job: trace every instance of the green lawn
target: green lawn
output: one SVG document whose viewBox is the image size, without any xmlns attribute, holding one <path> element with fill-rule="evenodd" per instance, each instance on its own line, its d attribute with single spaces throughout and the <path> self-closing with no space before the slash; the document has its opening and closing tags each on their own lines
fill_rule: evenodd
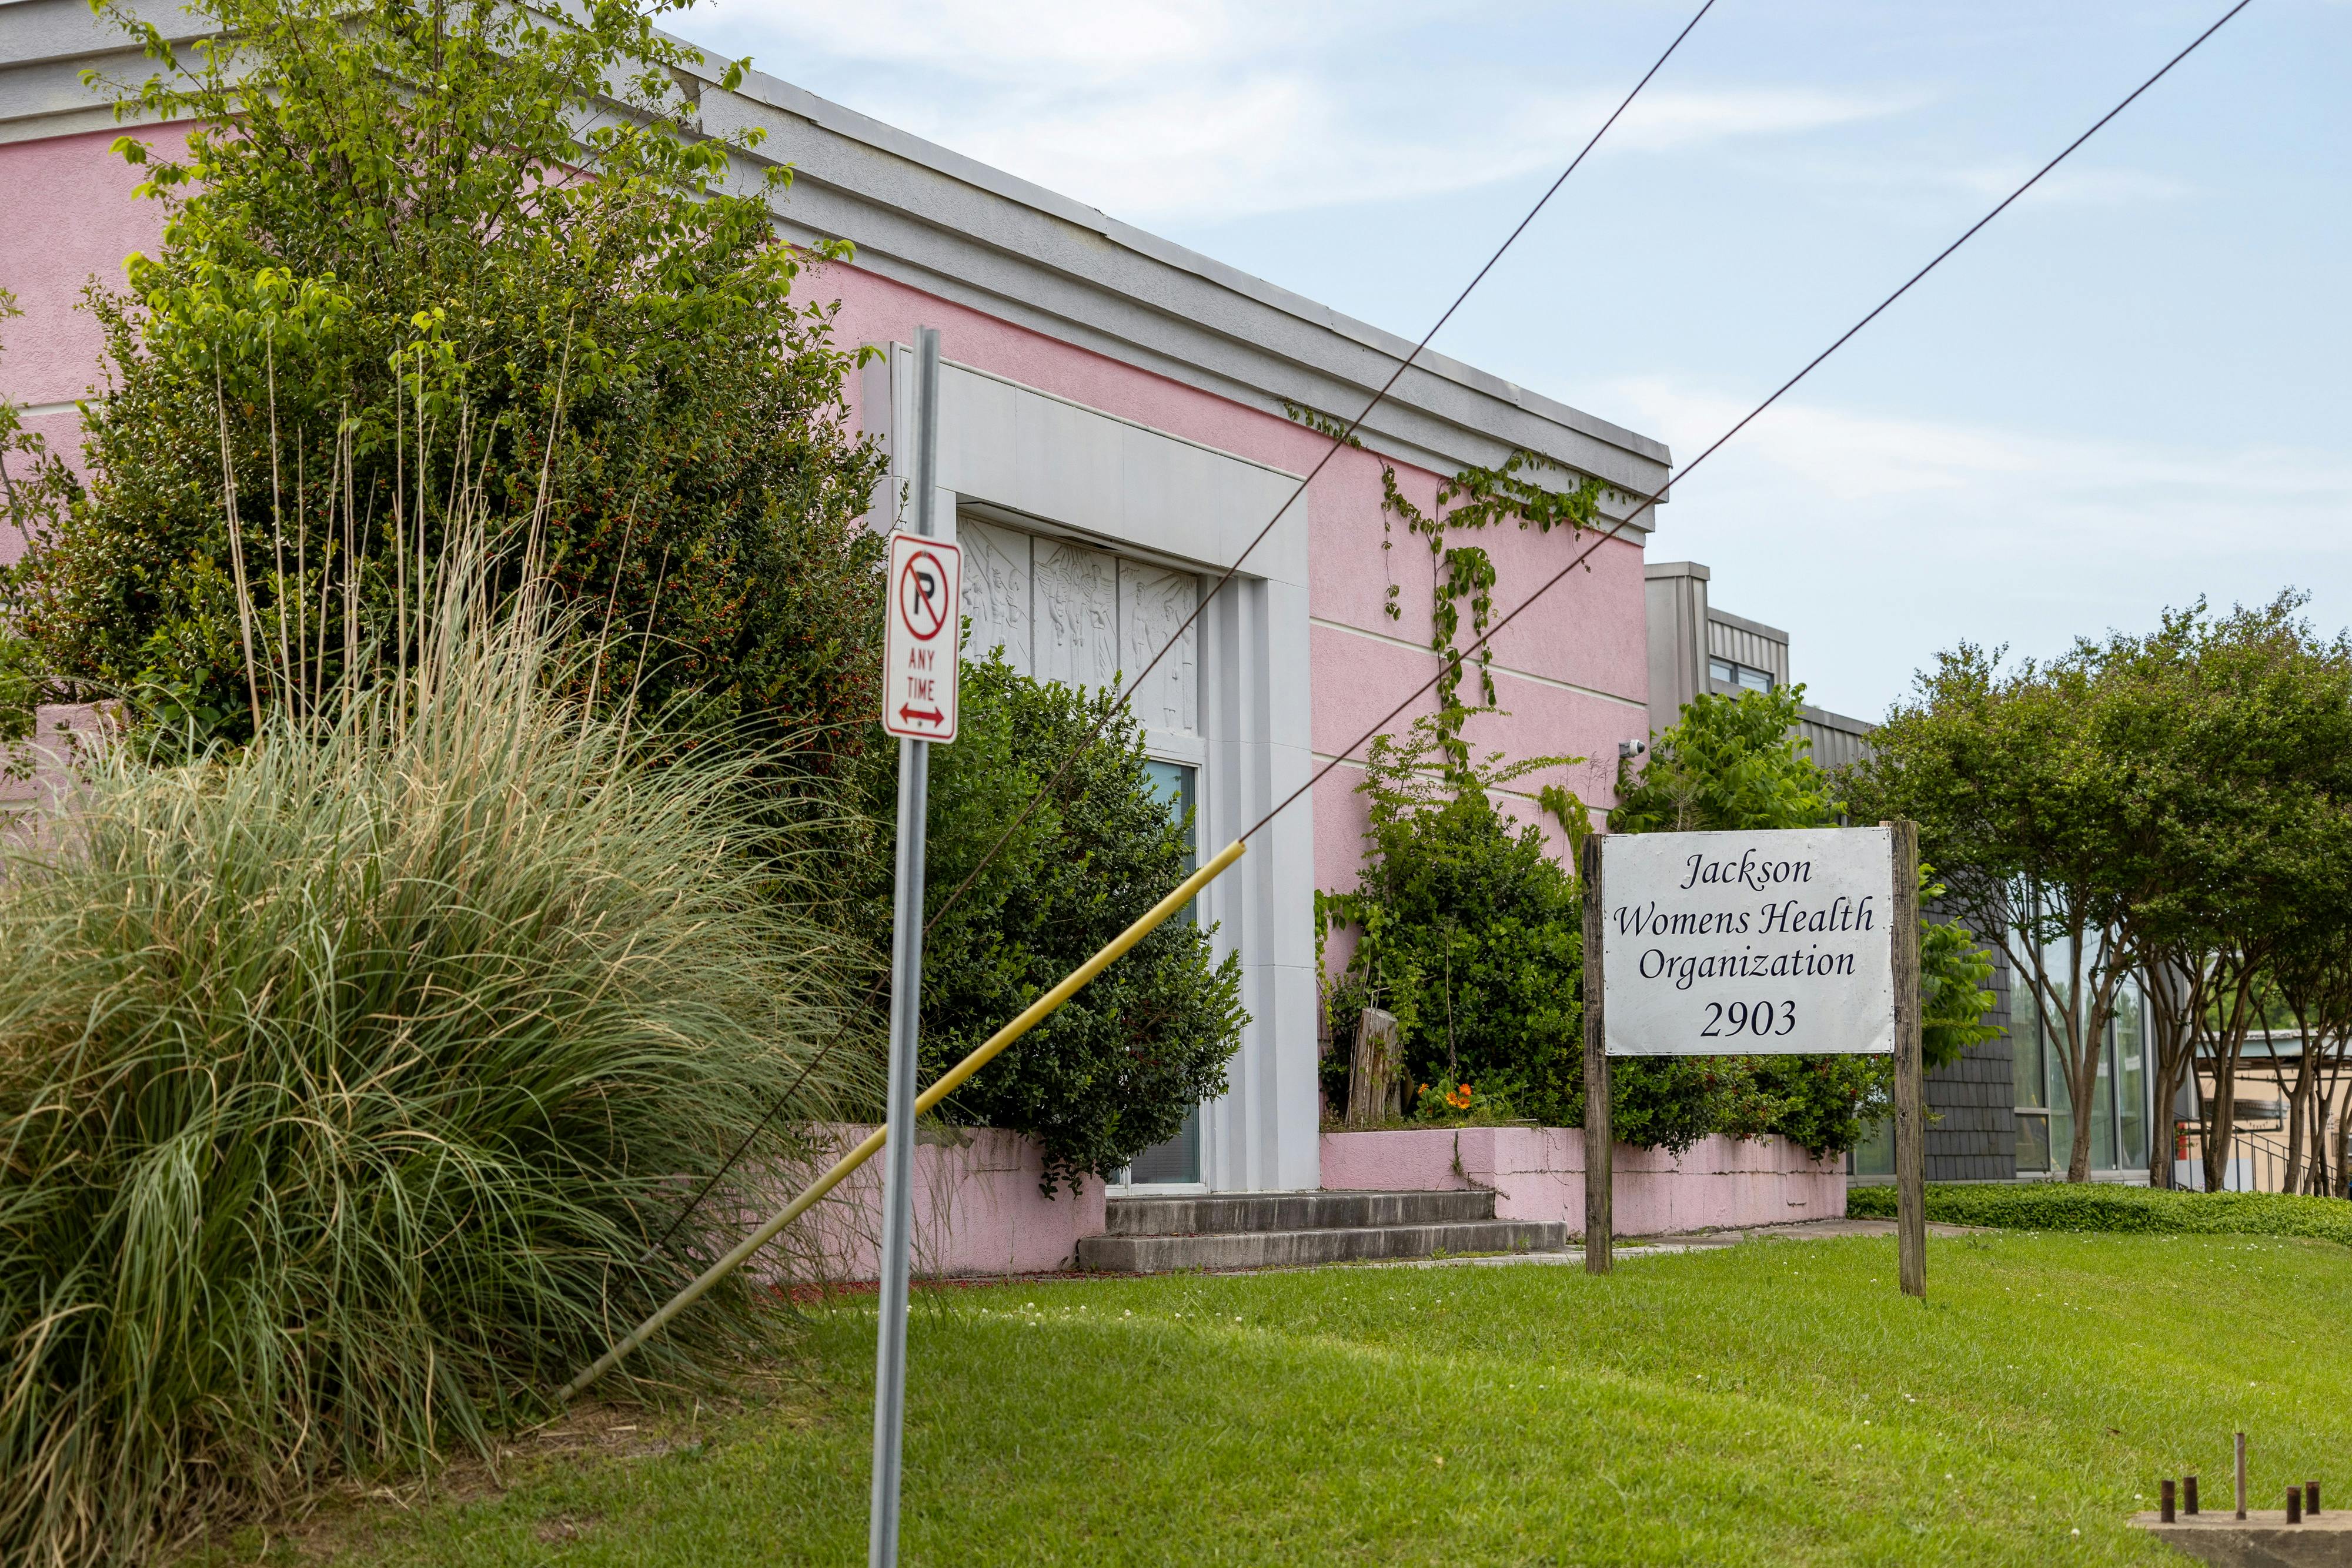
<svg viewBox="0 0 2352 1568">
<path fill-rule="evenodd" d="M 2002 1235 L 1931 1241 L 1929 1302 L 1897 1296 L 1891 1240 L 1764 1241 L 1719 1251 L 1627 1260 L 1604 1281 L 1562 1267 L 1339 1270 L 1264 1276 L 1060 1282 L 929 1293 L 918 1301 L 910 1370 L 905 1561 L 928 1563 L 2179 1563 L 2122 1525 L 2162 1475 L 2199 1469 L 2207 1498 L 2226 1500 L 2230 1433 L 2248 1429 L 2258 1502 L 2309 1475 L 2352 1506 L 2352 1249 L 2306 1239 Z M 863 1561 L 874 1326 L 871 1301 L 822 1312 L 807 1331 L 798 1394 L 722 1425 L 700 1448 L 625 1461 L 550 1463 L 491 1500 L 372 1514 L 350 1561 L 384 1563 L 719 1565 Z"/>
</svg>

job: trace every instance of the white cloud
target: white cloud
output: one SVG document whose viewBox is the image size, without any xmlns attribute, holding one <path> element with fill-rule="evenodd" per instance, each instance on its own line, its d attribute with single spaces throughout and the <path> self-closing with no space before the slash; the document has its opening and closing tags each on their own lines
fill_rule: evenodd
<svg viewBox="0 0 2352 1568">
<path fill-rule="evenodd" d="M 1488 100 L 1468 99 L 1469 111 L 1370 120 L 1361 97 L 1320 78 L 1268 71 L 1225 81 L 1182 74 L 1171 84 L 1121 93 L 1003 95 L 966 109 L 950 120 L 912 99 L 877 113 L 973 157 L 1129 220 L 1147 223 L 1241 216 L 1469 188 L 1559 167 L 1601 122 L 1615 100 L 1591 94 L 1518 97 L 1496 116 L 1476 113 Z M 1811 92 L 1688 91 L 1642 100 L 1611 134 L 1611 152 L 1684 151 L 1707 141 L 1793 133 L 1888 112 L 1887 100 Z"/>
<path fill-rule="evenodd" d="M 2181 179 L 2133 169 L 2073 168 L 2063 166 L 2042 178 L 2021 201 L 2021 206 L 2028 204 L 2111 206 L 2178 199 L 2194 193 L 2195 187 Z M 2031 166 L 2014 165 L 1950 171 L 1942 177 L 1959 189 L 1988 197 L 2005 196 L 2033 172 Z"/>
<path fill-rule="evenodd" d="M 2312 612 L 2326 626 L 2352 618 L 2352 601 L 2339 589 L 2352 565 L 2352 460 L 2325 450 L 2080 439 L 1790 400 L 1766 413 L 1690 476 L 1664 512 L 1652 559 L 1697 558 L 1715 567 L 1714 602 L 1792 631 L 1798 677 L 1813 683 L 1813 700 L 1851 712 L 1876 714 L 1937 651 L 1965 638 L 2047 653 L 2079 635 L 2153 624 L 2158 608 L 2208 595 L 2218 603 L 2264 599 L 2291 582 L 2323 591 Z M 1752 406 L 1750 399 L 1655 376 L 1614 382 L 1601 402 L 1667 441 L 1686 465 Z"/>
<path fill-rule="evenodd" d="M 2341 549 L 2352 542 L 2337 531 L 2352 512 L 2352 464 L 2330 454 L 2271 448 L 2205 449 L 2047 436 L 1981 426 L 1857 412 L 1792 399 L 1776 404 L 1692 476 L 1692 492 L 1708 484 L 1711 469 L 1762 466 L 1801 482 L 1813 497 L 1851 503 L 1888 503 L 1939 494 L 1989 503 L 2032 502 L 2037 533 L 2046 528 L 2047 508 L 2060 508 L 2096 531 L 2103 520 L 2124 525 L 2141 546 L 2161 538 L 2196 549 L 2210 542 L 2214 508 L 2260 507 L 2270 531 L 2301 518 L 2326 525 L 2313 539 Z M 1747 400 L 1657 377 L 1616 382 L 1608 405 L 1636 410 L 1638 425 L 1663 434 L 1687 464 L 1753 405 Z"/>
<path fill-rule="evenodd" d="M 1314 0 L 1284 7 L 1244 7 L 1232 0 L 879 0 L 776 13 L 737 0 L 713 7 L 719 29 L 762 68 L 796 80 L 793 60 L 825 62 L 828 78 L 844 68 L 864 86 L 853 107 L 1125 219 L 1147 224 L 1227 218 L 1463 189 L 1559 167 L 1599 127 L 1622 93 L 1616 89 L 1568 91 L 1509 78 L 1509 62 L 1466 68 L 1412 62 L 1412 28 L 1455 14 L 1404 0 L 1342 6 Z M 1888 114 L 1910 100 L 1815 89 L 1678 87 L 1664 81 L 1648 89 L 1612 132 L 1606 152 L 1670 153 L 1730 140 L 1801 133 Z"/>
<path fill-rule="evenodd" d="M 1218 0 L 864 0 L 858 5 L 798 6 L 783 16 L 754 0 L 720 0 L 704 10 L 722 26 L 774 37 L 799 51 L 816 49 L 846 60 L 883 64 L 898 69 L 935 69 L 962 79 L 1029 82 L 1066 73 L 1091 84 L 1173 67 L 1244 63 L 1285 51 L 1307 33 L 1339 20 L 1335 9 L 1312 4 L 1261 10 Z"/>
</svg>

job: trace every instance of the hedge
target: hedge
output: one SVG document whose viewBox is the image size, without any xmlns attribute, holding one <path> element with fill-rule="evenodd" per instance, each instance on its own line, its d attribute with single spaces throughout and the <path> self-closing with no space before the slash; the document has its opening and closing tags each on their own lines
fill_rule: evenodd
<svg viewBox="0 0 2352 1568">
<path fill-rule="evenodd" d="M 2128 1232 L 2149 1234 L 2252 1234 L 2309 1237 L 2352 1244 L 2352 1202 L 2329 1197 L 2271 1193 L 2210 1193 L 2163 1190 L 2116 1185 L 2033 1182 L 2016 1184 L 1937 1184 L 1927 1187 L 1927 1216 L 1933 1222 L 2031 1230 Z M 1853 1218 L 1893 1218 L 1897 1190 L 1890 1184 L 1850 1187 L 1846 1213 Z"/>
</svg>

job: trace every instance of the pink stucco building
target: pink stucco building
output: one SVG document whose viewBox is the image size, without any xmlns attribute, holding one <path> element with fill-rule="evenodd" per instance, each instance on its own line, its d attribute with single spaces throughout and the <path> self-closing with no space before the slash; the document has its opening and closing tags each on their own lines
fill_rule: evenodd
<svg viewBox="0 0 2352 1568">
<path fill-rule="evenodd" d="M 824 269 L 812 287 L 841 300 L 840 338 L 891 350 L 846 390 L 863 428 L 892 444 L 907 422 L 911 341 L 919 324 L 940 329 L 946 357 L 939 508 L 968 549 L 966 605 L 976 636 L 1032 673 L 1092 683 L 1139 668 L 1322 455 L 1328 442 L 1284 415 L 1284 401 L 1351 415 L 1389 375 L 1411 343 L 766 76 L 724 89 L 714 61 L 698 98 L 705 130 L 764 129 L 761 159 L 792 162 L 797 179 L 775 211 L 783 235 L 849 239 L 857 260 Z M 1670 458 L 1662 444 L 1441 356 L 1425 354 L 1307 490 L 1137 697 L 1152 754 L 1197 804 L 1204 846 L 1223 843 L 1430 674 L 1431 559 L 1401 526 L 1383 551 L 1381 467 L 1393 464 L 1406 495 L 1428 508 L 1442 476 L 1526 448 L 1613 486 L 1605 510 L 1663 484 Z M 131 198 L 138 175 L 107 150 L 118 130 L 77 74 L 118 49 L 79 0 L 16 0 L 0 18 L 0 277 L 27 313 L 5 329 L 0 396 L 31 408 L 30 424 L 69 446 L 77 401 L 100 379 L 97 330 L 76 299 L 88 280 L 119 285 L 125 254 L 156 244 L 160 208 Z M 1319 1185 L 1312 891 L 1352 883 L 1363 815 L 1344 766 L 1270 829 L 1205 901 L 1221 939 L 1242 956 L 1251 1023 L 1225 1095 L 1143 1176 L 1223 1191 L 1309 1188 Z M 1480 747 L 1588 757 L 1559 779 L 1605 808 L 1620 743 L 1649 733 L 1643 517 L 1497 642 L 1493 670 L 1505 716 L 1478 721 Z M 1481 536 L 1500 570 L 1499 607 L 1510 609 L 1583 541 L 1503 528 Z M 1382 613 L 1392 581 L 1403 619 Z"/>
</svg>

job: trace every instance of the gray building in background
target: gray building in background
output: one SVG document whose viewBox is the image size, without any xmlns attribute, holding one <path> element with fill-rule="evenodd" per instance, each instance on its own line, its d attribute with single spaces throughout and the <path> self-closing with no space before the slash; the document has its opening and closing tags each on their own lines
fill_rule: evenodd
<svg viewBox="0 0 2352 1568">
<path fill-rule="evenodd" d="M 1735 695 L 1743 691 L 1769 692 L 1792 683 L 1788 632 L 1717 608 L 1710 602 L 1710 568 L 1696 561 L 1650 562 L 1645 567 L 1650 728 L 1654 734 L 1675 722 L 1684 706 L 1702 693 Z M 1837 768 L 1856 760 L 1867 751 L 1868 722 L 1807 705 L 1802 709 L 1799 731 L 1811 744 L 1811 758 L 1823 768 Z"/>
</svg>

